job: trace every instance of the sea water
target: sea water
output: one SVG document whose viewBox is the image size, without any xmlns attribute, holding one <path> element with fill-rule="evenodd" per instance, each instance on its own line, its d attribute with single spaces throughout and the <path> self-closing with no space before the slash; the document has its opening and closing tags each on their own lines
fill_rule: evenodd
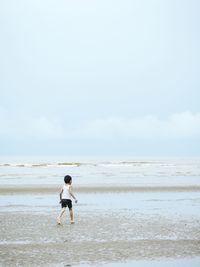
<svg viewBox="0 0 200 267">
<path fill-rule="evenodd" d="M 196 257 L 194 258 L 178 259 L 168 260 L 164 259 L 156 260 L 144 260 L 132 261 L 121 263 L 114 263 L 94 265 L 89 265 L 85 264 L 73 266 L 76 267 L 93 267 L 91 266 L 100 267 L 189 267 L 187 266 L 195 267 L 199 267 L 200 261 L 200 257 Z M 66 265 L 66 267 L 74 267 L 71 265 Z"/>
<path fill-rule="evenodd" d="M 185 186 L 200 185 L 200 158 L 191 158 L 187 159 L 173 158 L 158 159 L 154 158 L 109 159 L 79 158 L 70 159 L 66 158 L 6 158 L 0 158 L 0 185 L 48 185 L 57 185 L 63 183 L 63 177 L 67 174 L 72 175 L 74 185 L 113 185 L 152 186 L 158 185 L 163 186 L 169 185 L 174 186 Z"/>
</svg>

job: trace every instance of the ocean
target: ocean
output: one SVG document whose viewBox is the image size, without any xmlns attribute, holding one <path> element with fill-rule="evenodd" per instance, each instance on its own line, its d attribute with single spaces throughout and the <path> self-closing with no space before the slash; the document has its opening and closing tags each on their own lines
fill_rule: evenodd
<svg viewBox="0 0 200 267">
<path fill-rule="evenodd" d="M 1 185 L 58 185 L 63 183 L 63 177 L 67 174 L 72 176 L 74 185 L 114 185 L 153 186 L 151 185 L 158 186 L 195 186 L 200 185 L 200 158 L 194 158 L 183 159 L 179 158 L 145 158 L 121 159 L 102 159 L 86 158 L 69 160 L 65 158 L 47 158 L 43 159 L 37 158 L 13 158 L 11 159 L 0 159 L 0 179 Z"/>
</svg>

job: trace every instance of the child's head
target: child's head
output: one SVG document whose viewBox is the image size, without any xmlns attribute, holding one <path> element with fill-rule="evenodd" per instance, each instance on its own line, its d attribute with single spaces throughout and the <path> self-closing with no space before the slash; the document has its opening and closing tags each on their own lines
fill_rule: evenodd
<svg viewBox="0 0 200 267">
<path fill-rule="evenodd" d="M 72 177 L 70 175 L 66 175 L 64 178 L 64 182 L 67 184 L 71 184 L 72 181 Z"/>
</svg>

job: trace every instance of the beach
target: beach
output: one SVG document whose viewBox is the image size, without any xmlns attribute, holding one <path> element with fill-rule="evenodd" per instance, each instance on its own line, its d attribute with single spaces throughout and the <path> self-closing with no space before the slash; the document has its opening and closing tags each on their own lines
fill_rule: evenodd
<svg viewBox="0 0 200 267">
<path fill-rule="evenodd" d="M 134 159 L 127 161 L 65 161 L 61 162 L 33 161 L 28 162 L 24 160 L 11 162 L 1 161 L 0 214 L 1 233 L 0 238 L 0 266 L 89 266 L 93 265 L 118 266 L 129 266 L 134 260 L 134 266 L 154 266 L 164 266 L 169 261 L 178 263 L 182 266 L 197 266 L 200 262 L 200 215 L 199 211 L 200 201 L 200 163 L 198 159 L 183 160 L 179 159 L 145 160 Z M 75 218 L 75 224 L 70 226 L 68 210 L 63 218 L 62 225 L 56 225 L 56 218 L 60 210 L 59 199 L 59 191 L 62 186 L 64 174 L 71 174 L 73 178 L 74 193 L 79 200 L 77 204 L 73 203 Z"/>
</svg>

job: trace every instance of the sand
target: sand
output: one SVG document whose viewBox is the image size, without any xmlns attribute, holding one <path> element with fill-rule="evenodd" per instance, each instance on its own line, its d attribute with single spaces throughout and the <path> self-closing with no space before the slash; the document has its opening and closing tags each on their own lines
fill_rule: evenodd
<svg viewBox="0 0 200 267">
<path fill-rule="evenodd" d="M 1 238 L 0 249 L 1 255 L 0 262 L 1 266 L 61 266 L 85 263 L 93 264 L 109 262 L 118 262 L 126 260 L 131 260 L 167 258 L 179 258 L 200 256 L 200 230 L 199 232 L 200 221 L 196 217 L 186 216 L 188 217 L 174 216 L 173 218 L 163 215 L 154 214 L 148 215 L 128 210 L 120 211 L 94 211 L 90 214 L 84 209 L 75 215 L 76 223 L 70 226 L 68 212 L 64 218 L 62 226 L 56 225 L 55 220 L 57 212 L 42 213 L 29 211 L 30 212 L 15 212 L 9 213 L 5 212 L 1 212 L 0 216 L 1 230 Z"/>
<path fill-rule="evenodd" d="M 120 184 L 116 185 L 104 185 L 98 184 L 100 185 L 94 185 L 86 186 L 80 185 L 75 187 L 75 192 L 79 193 L 83 193 L 106 192 L 200 192 L 200 186 L 198 185 L 162 185 L 164 186 L 158 185 L 153 185 L 155 186 L 149 185 L 137 186 Z M 47 185 L 14 185 L 16 186 L 10 185 L 6 185 L 0 186 L 0 194 L 23 194 L 32 193 L 55 193 L 55 194 L 59 192 L 61 186 L 59 185 L 51 185 L 45 184 Z"/>
</svg>

